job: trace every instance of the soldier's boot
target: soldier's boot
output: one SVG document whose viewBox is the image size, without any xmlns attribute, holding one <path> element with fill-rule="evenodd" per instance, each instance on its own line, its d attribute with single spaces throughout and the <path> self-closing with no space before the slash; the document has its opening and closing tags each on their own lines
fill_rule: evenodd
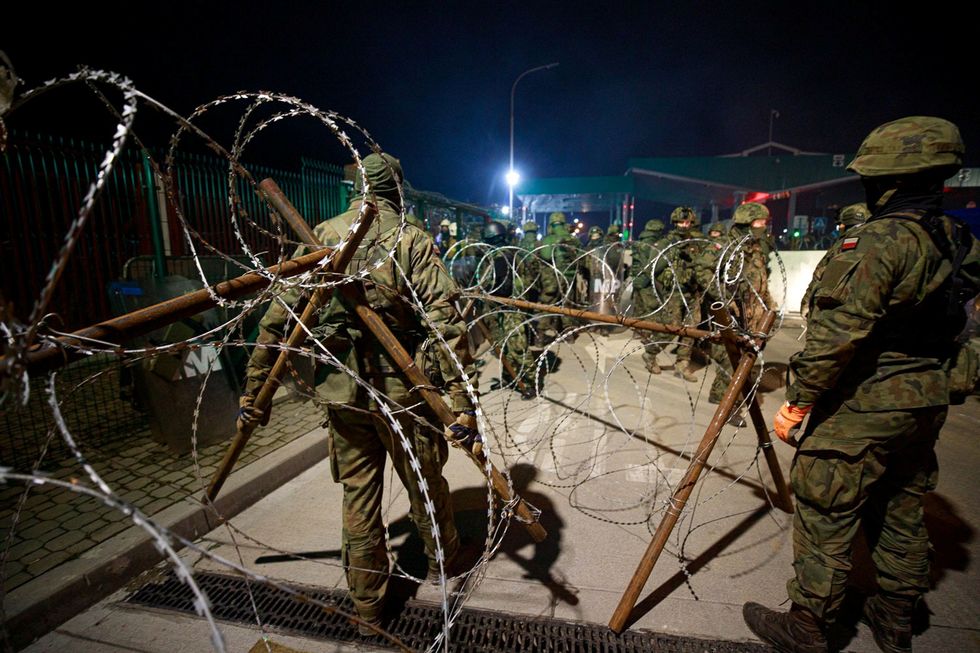
<svg viewBox="0 0 980 653">
<path fill-rule="evenodd" d="M 654 357 L 645 361 L 646 369 L 652 374 L 658 375 L 662 373 L 662 370 L 658 364 L 656 357 Z"/>
<path fill-rule="evenodd" d="M 743 605 L 743 619 L 753 633 L 772 646 L 778 651 L 785 653 L 828 653 L 828 644 L 820 622 L 816 616 L 805 608 L 794 604 L 788 612 L 775 611 L 759 604 L 750 602 Z"/>
<path fill-rule="evenodd" d="M 683 361 L 677 360 L 675 367 L 675 375 L 682 378 L 688 382 L 696 383 L 698 380 L 697 376 L 692 371 L 690 361 Z"/>
<path fill-rule="evenodd" d="M 915 603 L 914 599 L 907 597 L 901 597 L 879 593 L 868 598 L 864 603 L 862 620 L 870 627 L 876 643 L 880 649 L 886 653 L 908 653 L 912 651 L 912 619 Z"/>
<path fill-rule="evenodd" d="M 380 618 L 373 620 L 366 620 L 359 622 L 357 627 L 358 633 L 361 637 L 371 637 L 379 634 L 375 628 L 382 629 Z"/>
</svg>

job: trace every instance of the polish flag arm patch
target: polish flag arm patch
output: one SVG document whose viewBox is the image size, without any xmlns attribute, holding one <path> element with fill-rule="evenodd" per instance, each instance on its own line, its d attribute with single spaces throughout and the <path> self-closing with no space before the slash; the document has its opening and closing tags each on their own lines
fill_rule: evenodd
<svg viewBox="0 0 980 653">
<path fill-rule="evenodd" d="M 858 245 L 859 237 L 847 237 L 842 242 L 841 249 L 844 251 L 855 249 Z"/>
</svg>

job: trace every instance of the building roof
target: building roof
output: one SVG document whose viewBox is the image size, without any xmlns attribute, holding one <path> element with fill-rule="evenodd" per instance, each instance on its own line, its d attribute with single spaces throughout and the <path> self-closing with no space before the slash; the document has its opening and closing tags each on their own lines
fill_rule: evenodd
<svg viewBox="0 0 980 653">
<path fill-rule="evenodd" d="M 732 205 L 736 194 L 797 192 L 811 190 L 854 180 L 858 177 L 847 171 L 845 165 L 853 158 L 852 154 L 823 154 L 780 152 L 770 155 L 747 155 L 769 145 L 765 144 L 740 154 L 715 157 L 679 157 L 635 158 L 629 159 L 627 174 L 635 176 L 636 196 L 667 203 L 691 205 L 717 204 L 723 206 Z"/>
</svg>

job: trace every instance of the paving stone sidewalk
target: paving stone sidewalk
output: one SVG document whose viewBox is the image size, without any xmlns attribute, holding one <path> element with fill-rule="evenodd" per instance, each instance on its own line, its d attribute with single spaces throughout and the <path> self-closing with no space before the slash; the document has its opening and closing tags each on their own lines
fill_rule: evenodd
<svg viewBox="0 0 980 653">
<path fill-rule="evenodd" d="M 0 573 L 4 591 L 9 592 L 60 564 L 73 559 L 131 525 L 131 519 L 96 499 L 65 489 L 49 486 L 0 485 L 0 557 L 5 563 Z M 180 501 L 197 502 L 228 447 L 228 441 L 198 448 L 198 468 L 190 454 L 178 455 L 152 438 L 149 428 L 143 429 L 93 449 L 84 448 L 88 461 L 107 484 L 124 500 L 150 516 Z M 268 426 L 256 432 L 237 463 L 236 471 L 322 425 L 322 412 L 311 402 L 290 396 L 276 403 Z M 56 479 L 92 485 L 86 473 L 74 459 L 65 459 L 45 467 L 45 475 Z"/>
</svg>

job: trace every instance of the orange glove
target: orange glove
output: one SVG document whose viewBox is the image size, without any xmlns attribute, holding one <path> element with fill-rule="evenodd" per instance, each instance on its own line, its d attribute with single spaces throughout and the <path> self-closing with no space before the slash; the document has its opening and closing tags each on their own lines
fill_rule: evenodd
<svg viewBox="0 0 980 653">
<path fill-rule="evenodd" d="M 811 406 L 802 407 L 785 402 L 774 417 L 774 429 L 777 436 L 783 441 L 794 446 L 798 446 L 795 438 L 795 434 L 803 420 L 808 415 L 812 408 Z"/>
</svg>

